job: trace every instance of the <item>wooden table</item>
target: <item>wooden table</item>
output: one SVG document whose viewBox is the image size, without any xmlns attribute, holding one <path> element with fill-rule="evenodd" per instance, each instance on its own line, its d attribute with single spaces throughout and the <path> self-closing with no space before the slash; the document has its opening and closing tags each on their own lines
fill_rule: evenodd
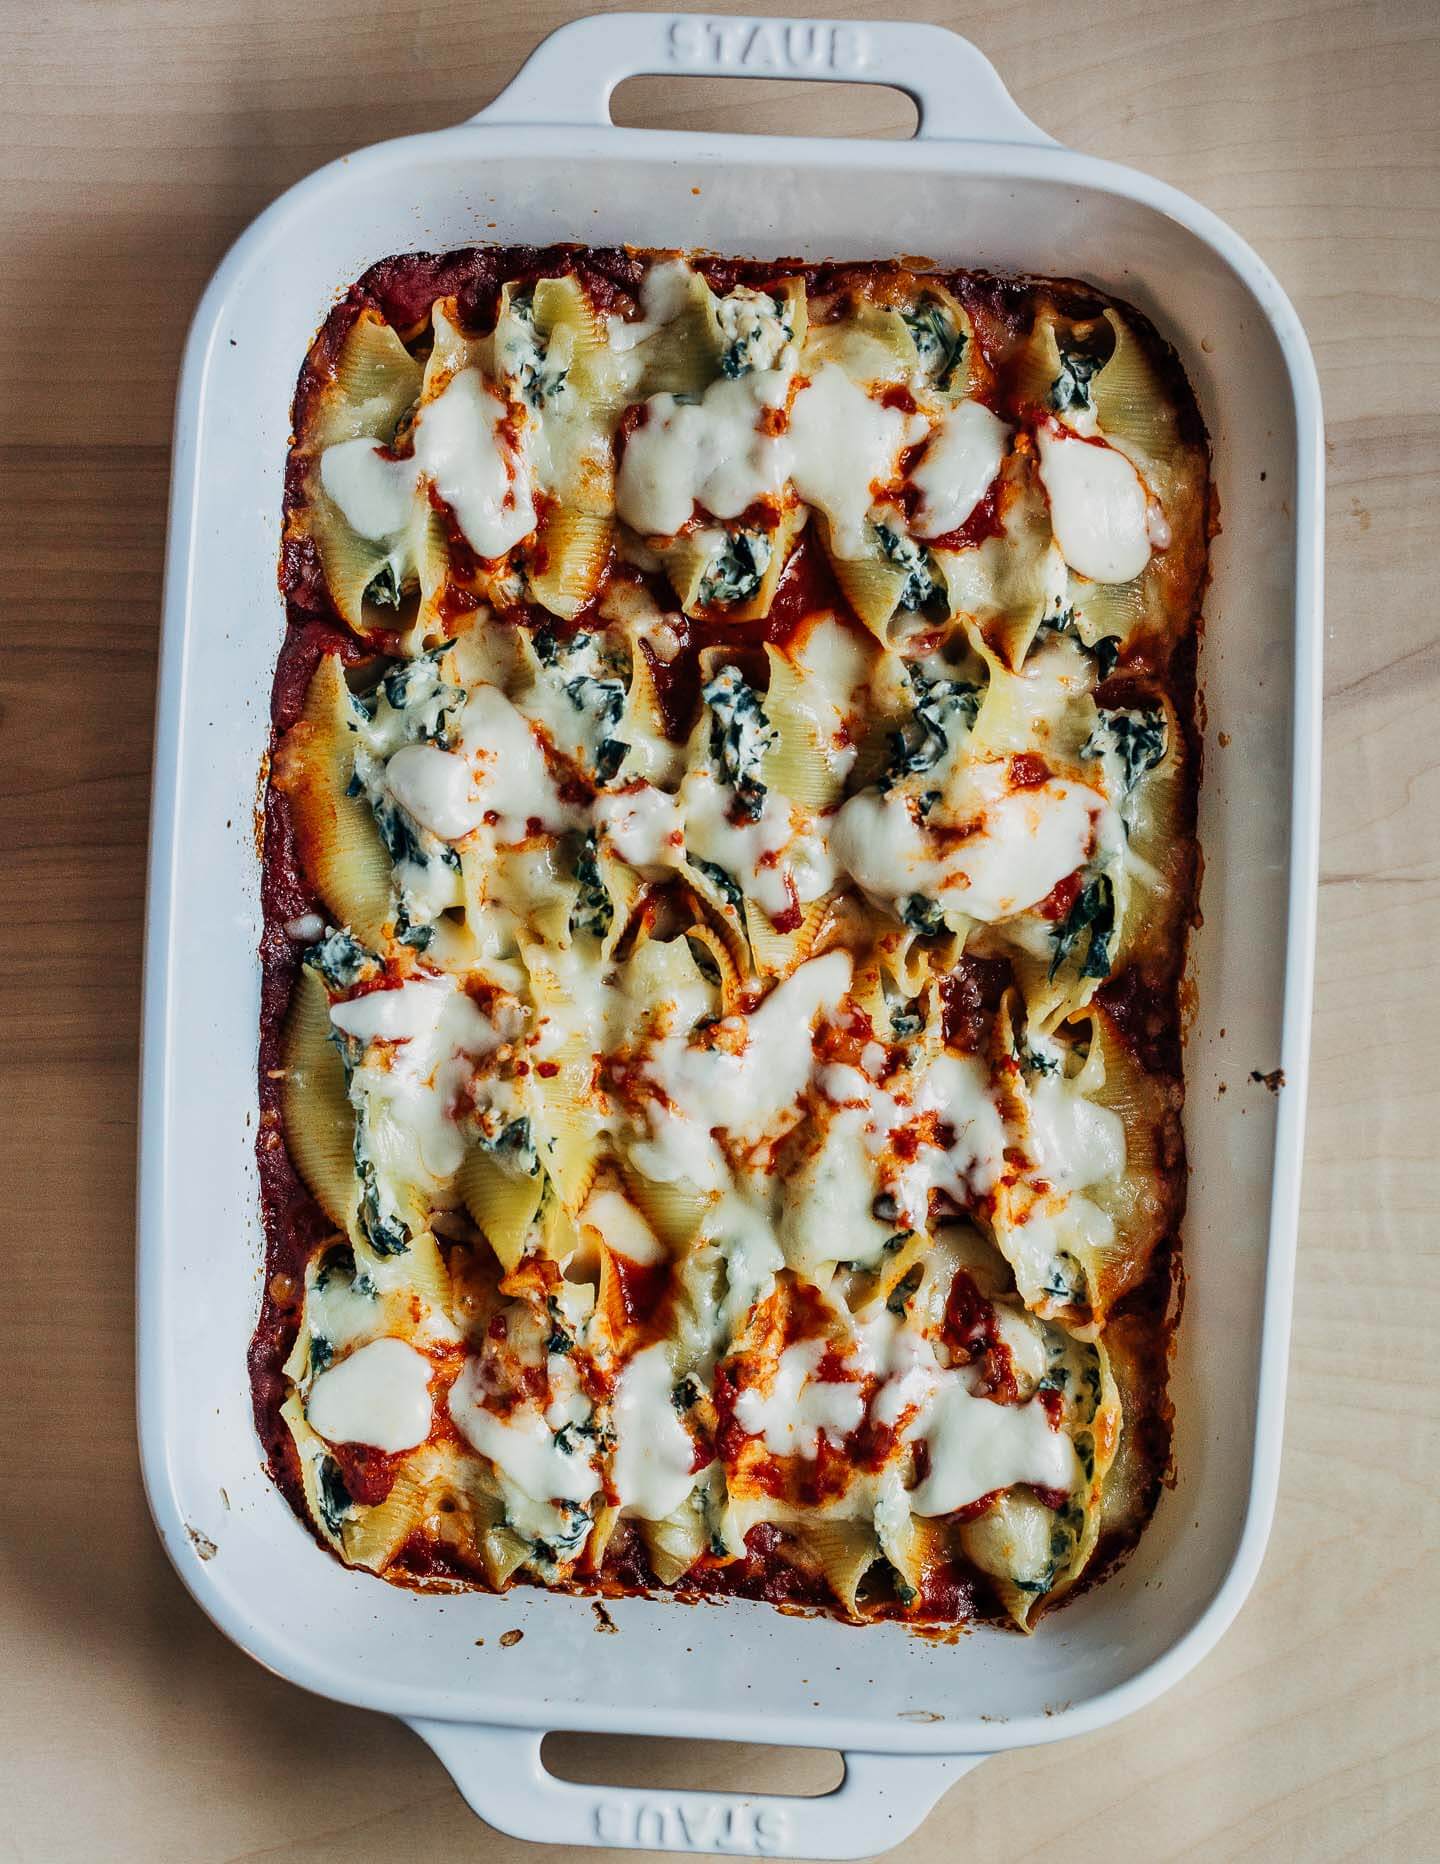
<svg viewBox="0 0 1440 1864">
<path fill-rule="evenodd" d="M 0 1857 L 55 1864 L 76 1860 L 551 1858 L 477 1826 L 430 1753 L 394 1722 L 304 1697 L 231 1649 L 182 1593 L 151 1530 L 138 1482 L 132 1418 L 132 1153 L 146 795 L 172 395 L 181 338 L 202 285 L 228 243 L 269 199 L 323 161 L 365 142 L 457 120 L 491 97 L 567 5 L 379 0 L 56 0 L 46 9 L 3 0 L 0 277 L 5 645 L 2 797 L 15 951 L 6 972 L 7 1279 L 1 1303 L 8 1488 L 0 1525 Z M 955 1790 L 905 1853 L 911 1859 L 1052 1857 L 1061 1827 L 1108 1860 L 1436 1858 L 1436 1570 L 1435 1353 L 1440 901 L 1440 633 L 1435 544 L 1440 483 L 1440 19 L 1431 0 L 1033 0 L 1026 6 L 908 0 L 908 9 L 968 32 L 995 59 L 1025 110 L 1068 144 L 1155 171 L 1211 205 L 1256 244 L 1293 296 L 1314 340 L 1330 420 L 1327 756 L 1315 1069 L 1286 1456 L 1278 1522 L 1257 1591 L 1214 1656 L 1145 1714 L 1092 1738 L 995 1759 Z M 626 121 L 693 127 L 903 132 L 909 109 L 891 93 L 637 83 L 622 100 Z M 571 1740 L 564 1757 L 581 1771 L 653 1783 L 825 1788 L 837 1775 L 834 1757 Z"/>
</svg>

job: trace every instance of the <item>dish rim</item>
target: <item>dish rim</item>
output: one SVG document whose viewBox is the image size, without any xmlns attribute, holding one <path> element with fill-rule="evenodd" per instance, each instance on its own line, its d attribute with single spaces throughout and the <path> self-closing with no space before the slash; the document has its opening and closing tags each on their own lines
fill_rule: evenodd
<svg viewBox="0 0 1440 1864">
<path fill-rule="evenodd" d="M 999 1751 L 1088 1732 L 1151 1702 L 1214 1647 L 1252 1587 L 1268 1538 L 1277 1496 L 1307 1085 L 1318 871 L 1323 473 L 1321 407 L 1313 358 L 1296 314 L 1268 267 L 1213 213 L 1143 173 L 1051 144 L 923 138 L 907 143 L 800 137 L 754 137 L 485 120 L 480 119 L 380 144 L 329 164 L 279 197 L 236 242 L 201 299 L 187 341 L 177 400 L 156 731 L 146 924 L 138 1196 L 139 1424 L 145 1490 L 163 1542 L 187 1589 L 222 1631 L 266 1666 L 322 1696 L 406 1716 L 475 1723 L 442 1689 L 429 1695 L 287 1651 L 227 1599 L 208 1566 L 184 1557 L 185 1525 L 169 1469 L 171 1419 L 162 1402 L 160 1358 L 168 1290 L 159 1269 L 169 1167 L 169 947 L 178 902 L 174 866 L 180 720 L 191 637 L 191 579 L 200 546 L 193 521 L 199 423 L 209 363 L 233 291 L 249 266 L 297 209 L 315 210 L 333 190 L 358 191 L 377 170 L 430 158 L 481 130 L 494 153 L 666 158 L 703 168 L 839 163 L 897 173 L 939 167 L 961 179 L 1057 181 L 1150 208 L 1194 233 L 1238 279 L 1276 338 L 1290 387 L 1296 444 L 1293 526 L 1293 675 L 1289 863 L 1281 1060 L 1287 1085 L 1276 1112 L 1250 1475 L 1242 1525 L 1222 1580 L 1194 1620 L 1162 1655 L 1127 1680 L 1081 1702 L 1062 1717 L 1022 1716 L 979 1734 L 944 1723 L 888 1729 L 860 1717 L 755 1713 L 739 1705 L 678 1712 L 635 1705 L 622 1724 L 633 1733 L 747 1738 L 782 1745 L 819 1745 L 933 1755 Z M 575 1705 L 566 1726 L 615 1731 L 615 1716 Z M 504 1719 L 537 1731 L 556 1723 L 527 1704 Z"/>
</svg>

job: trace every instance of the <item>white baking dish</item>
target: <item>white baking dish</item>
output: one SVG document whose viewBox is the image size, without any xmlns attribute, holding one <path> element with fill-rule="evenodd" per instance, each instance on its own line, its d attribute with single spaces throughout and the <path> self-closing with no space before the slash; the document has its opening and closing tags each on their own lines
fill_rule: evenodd
<svg viewBox="0 0 1440 1864">
<path fill-rule="evenodd" d="M 1156 181 L 1060 148 L 1024 119 L 975 48 L 935 26 L 713 20 L 655 14 L 582 19 L 547 40 L 504 94 L 471 123 L 366 150 L 313 176 L 270 208 L 227 257 L 196 314 L 179 393 L 155 770 L 145 1004 L 140 1205 L 140 1414 L 145 1479 L 158 1527 L 185 1582 L 214 1621 L 261 1662 L 310 1690 L 405 1717 L 439 1753 L 476 1810 L 504 1830 L 553 1841 L 849 1858 L 886 1849 L 915 1827 L 948 1783 L 989 1752 L 1093 1729 L 1151 1700 L 1208 1651 L 1240 1606 L 1258 1568 L 1276 1495 L 1301 1150 L 1314 927 L 1320 694 L 1321 418 L 1313 361 L 1291 305 L 1253 253 L 1209 213 Z M 1202 666 L 1210 722 L 1200 826 L 1207 864 L 1193 968 L 1199 1007 L 1188 1045 L 1189 1295 L 1173 1384 L 1179 1481 L 1126 1570 L 1025 1639 L 987 1629 L 944 1646 L 889 1625 L 858 1629 L 741 1603 L 691 1608 L 636 1598 L 611 1605 L 619 1636 L 600 1636 L 588 1602 L 539 1592 L 421 1598 L 345 1570 L 315 1546 L 261 1470 L 244 1367 L 264 1256 L 254 1166 L 258 868 L 251 816 L 282 618 L 274 576 L 290 396 L 305 348 L 338 291 L 383 254 L 477 242 L 567 239 L 822 257 L 925 252 L 941 262 L 1085 276 L 1139 304 L 1180 348 L 1212 433 L 1223 510 Z M 798 75 L 896 84 L 920 104 L 921 131 L 912 143 L 732 138 L 616 130 L 607 115 L 613 85 L 640 72 Z M 559 1783 L 540 1765 L 541 1734 L 552 1727 L 755 1740 L 843 1749 L 846 1783 L 818 1801 L 637 1794 Z M 1248 1077 L 1279 1066 L 1288 1083 L 1276 1097 Z"/>
</svg>

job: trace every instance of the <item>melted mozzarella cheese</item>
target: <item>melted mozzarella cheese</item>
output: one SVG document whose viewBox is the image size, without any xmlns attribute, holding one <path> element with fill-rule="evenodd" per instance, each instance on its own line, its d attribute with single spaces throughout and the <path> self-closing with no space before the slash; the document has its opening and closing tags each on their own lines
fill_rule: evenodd
<svg viewBox="0 0 1440 1864">
<path fill-rule="evenodd" d="M 463 369 L 456 374 L 437 397 L 422 408 L 414 424 L 413 455 L 398 460 L 387 457 L 371 439 L 354 439 L 326 449 L 320 460 L 321 484 L 357 535 L 376 541 L 392 541 L 414 520 L 421 480 L 429 480 L 454 514 L 463 534 L 482 558 L 497 559 L 532 532 L 536 524 L 531 469 L 524 450 L 510 439 L 515 411 L 491 391 L 477 369 Z"/>
<path fill-rule="evenodd" d="M 872 544 L 868 516 L 877 494 L 895 480 L 900 452 L 923 437 L 927 429 L 923 417 L 892 408 L 864 393 L 837 363 L 826 362 L 795 398 L 784 443 L 790 476 L 801 498 L 824 513 L 829 522 L 832 549 L 842 557 L 861 557 Z"/>
<path fill-rule="evenodd" d="M 619 857 L 647 879 L 663 879 L 668 871 L 681 865 L 684 853 L 684 822 L 678 799 L 647 783 L 636 783 L 621 791 L 600 793 L 595 800 L 594 819 L 597 829 Z"/>
<path fill-rule="evenodd" d="M 562 801 L 530 722 L 496 687 L 480 684 L 471 689 L 463 717 L 463 748 L 475 764 L 481 815 L 494 813 L 496 838 L 503 843 L 526 839 L 533 821 L 552 834 L 577 823 L 577 811 Z"/>
<path fill-rule="evenodd" d="M 474 1073 L 476 1059 L 492 1052 L 518 1025 L 518 1014 L 508 1013 L 499 1025 L 486 1017 L 451 977 L 412 979 L 396 989 L 380 990 L 331 1006 L 332 1025 L 365 1046 L 363 1059 L 351 1070 L 350 1097 L 355 1106 L 364 1108 L 368 1149 L 377 1170 L 410 1181 L 418 1170 L 437 1184 L 457 1171 L 467 1144 L 454 1116 L 462 1091 Z"/>
<path fill-rule="evenodd" d="M 390 758 L 385 768 L 385 783 L 392 796 L 418 823 L 446 841 L 459 841 L 481 823 L 483 808 L 475 794 L 472 769 L 464 759 L 427 742 L 402 745 Z"/>
<path fill-rule="evenodd" d="M 829 840 L 832 854 L 869 896 L 893 907 L 914 892 L 936 899 L 947 916 L 961 915 L 991 923 L 1009 918 L 1046 899 L 1058 882 L 1081 868 L 1094 845 L 1105 802 L 1096 791 L 1056 777 L 1032 788 L 1009 790 L 1003 762 L 966 765 L 923 829 L 912 817 L 905 796 L 864 791 L 847 801 L 839 811 Z"/>
<path fill-rule="evenodd" d="M 586 1503 L 600 1485 L 599 1473 L 586 1446 L 592 1441 L 571 1430 L 562 1440 L 557 1433 L 567 1423 L 578 1421 L 572 1416 L 561 1417 L 555 1404 L 545 1413 L 532 1403 L 517 1405 L 503 1415 L 491 1407 L 481 1360 L 470 1358 L 451 1387 L 448 1402 L 449 1414 L 458 1431 L 477 1452 L 490 1458 L 513 1486 L 532 1500 Z M 581 1420 L 589 1409 L 580 1405 Z"/>
<path fill-rule="evenodd" d="M 999 1404 L 970 1392 L 963 1373 L 941 1373 L 907 1437 L 925 1443 L 928 1455 L 928 1474 L 910 1495 L 911 1510 L 924 1517 L 942 1516 L 990 1494 L 1022 1482 L 1068 1492 L 1077 1485 L 1081 1471 L 1070 1437 L 1052 1427 L 1047 1411 L 1034 1399 L 1018 1404 Z"/>
<path fill-rule="evenodd" d="M 492 393 L 477 370 L 465 369 L 456 374 L 439 396 L 423 408 L 415 426 L 415 461 L 453 512 L 464 536 L 482 558 L 493 559 L 501 556 L 535 529 L 535 514 L 530 470 L 524 452 L 511 443 L 506 427 L 513 417 L 509 405 Z"/>
<path fill-rule="evenodd" d="M 943 1053 L 932 1058 L 917 1083 L 912 1104 L 916 1113 L 935 1112 L 954 1136 L 947 1148 L 925 1147 L 918 1156 L 928 1161 L 928 1182 L 962 1205 L 992 1189 L 1003 1168 L 1006 1138 L 1005 1127 L 993 1095 L 986 1066 L 978 1056 Z"/>
<path fill-rule="evenodd" d="M 860 1108 L 841 1106 L 827 1122 L 821 1144 L 799 1168 L 786 1174 L 783 1209 L 778 1228 L 788 1267 L 808 1280 L 817 1280 L 826 1264 L 842 1260 L 872 1267 L 878 1264 L 884 1244 L 895 1226 L 878 1223 L 870 1212 L 878 1189 L 876 1165 L 867 1148 L 867 1115 Z M 820 1077 L 856 1072 L 831 1065 Z"/>
<path fill-rule="evenodd" d="M 720 519 L 736 518 L 754 502 L 778 495 L 786 479 L 786 454 L 777 437 L 761 430 L 761 417 L 785 404 L 791 375 L 781 370 L 765 370 L 711 383 L 698 403 L 683 401 L 666 392 L 648 398 L 643 423 L 628 435 L 616 487 L 616 509 L 623 520 L 643 535 L 673 535 L 689 522 L 697 506 Z"/>
<path fill-rule="evenodd" d="M 1148 493 L 1135 468 L 1124 454 L 1109 446 L 1043 426 L 1037 430 L 1041 478 L 1049 500 L 1054 537 L 1068 565 L 1080 574 L 1103 584 L 1131 581 L 1145 569 L 1151 553 Z"/>
<path fill-rule="evenodd" d="M 416 479 L 414 460 L 388 458 L 373 439 L 361 437 L 327 447 L 320 458 L 321 485 L 356 534 L 371 541 L 389 542 L 405 530 L 414 514 Z"/>
<path fill-rule="evenodd" d="M 982 403 L 968 400 L 949 410 L 943 417 L 910 480 L 921 494 L 921 507 L 911 527 L 915 535 L 931 540 L 959 529 L 968 520 L 999 472 L 1011 429 Z"/>
<path fill-rule="evenodd" d="M 818 1454 L 821 1434 L 837 1445 L 860 1425 L 866 1411 L 864 1389 L 857 1382 L 821 1381 L 814 1376 L 830 1344 L 823 1339 L 806 1340 L 784 1349 L 768 1391 L 747 1387 L 737 1394 L 734 1415 L 748 1435 L 763 1437 L 767 1450 L 778 1456 L 797 1455 L 812 1461 Z"/>
<path fill-rule="evenodd" d="M 756 1301 L 768 1301 L 784 1262 L 784 1254 L 766 1213 L 739 1191 L 728 1191 L 711 1205 L 700 1226 L 700 1236 L 713 1244 L 725 1262 L 725 1296 L 715 1317 L 717 1344 L 727 1344 L 739 1333 Z"/>
<path fill-rule="evenodd" d="M 582 1230 L 589 1226 L 609 1249 L 640 1265 L 656 1264 L 666 1259 L 663 1245 L 633 1203 L 618 1191 L 602 1186 L 592 1191 L 578 1214 L 577 1223 Z"/>
<path fill-rule="evenodd" d="M 690 294 L 693 269 L 684 259 L 675 258 L 650 264 L 642 281 L 639 294 L 641 317 L 628 321 L 619 315 L 608 318 L 608 345 L 612 351 L 622 354 L 638 346 L 675 318 L 691 300 Z"/>
<path fill-rule="evenodd" d="M 834 884 L 835 870 L 823 837 L 802 818 L 797 826 L 794 805 L 773 790 L 768 792 L 754 821 L 738 822 L 731 819 L 732 790 L 703 769 L 688 775 L 682 789 L 686 847 L 693 856 L 720 866 L 737 880 L 746 894 L 774 919 L 793 907 L 795 900 L 805 904 L 820 897 Z"/>
<path fill-rule="evenodd" d="M 1079 1480 L 1079 1462 L 1069 1437 L 1053 1427 L 1046 1409 L 1032 1401 L 1004 1406 L 970 1389 L 976 1375 L 970 1368 L 950 1369 L 939 1365 L 930 1342 L 903 1319 L 883 1311 L 859 1329 L 859 1363 L 882 1379 L 871 1406 L 875 1422 L 899 1431 L 903 1441 L 926 1444 L 928 1473 L 907 1499 L 914 1513 L 928 1517 L 947 1514 L 992 1492 L 1023 1482 L 1069 1492 Z M 1030 1366 L 1034 1351 L 1016 1338 L 1016 1348 Z"/>
<path fill-rule="evenodd" d="M 626 1364 L 616 1384 L 611 1416 L 617 1439 L 609 1473 L 622 1511 L 652 1521 L 664 1520 L 686 1500 L 694 1485 L 695 1444 L 677 1414 L 672 1397 L 675 1380 L 666 1345 L 661 1341 L 635 1354 Z"/>
<path fill-rule="evenodd" d="M 889 906 L 911 893 L 930 893 L 936 885 L 940 874 L 926 837 L 912 815 L 908 799 L 902 793 L 862 790 L 845 802 L 835 817 L 829 839 L 830 854 L 868 896 Z"/>
<path fill-rule="evenodd" d="M 831 1063 L 816 1076 L 822 1091 L 854 1120 L 852 1130 L 870 1159 L 878 1162 L 878 1178 L 896 1203 L 896 1222 L 915 1229 L 927 1225 L 931 1190 L 942 1190 L 962 1209 L 990 1191 L 1001 1174 L 1007 1135 L 984 1064 L 977 1056 L 935 1055 L 918 1076 L 903 1075 L 882 1089 L 853 1067 Z M 938 1115 L 940 1135 L 925 1117 Z M 895 1136 L 917 1126 L 900 1145 Z"/>
<path fill-rule="evenodd" d="M 392 1454 L 415 1448 L 429 1437 L 432 1413 L 429 1384 L 433 1369 L 431 1361 L 401 1340 L 386 1337 L 360 1347 L 316 1377 L 306 1402 L 306 1418 L 318 1435 L 332 1443 L 361 1443 Z"/>
<path fill-rule="evenodd" d="M 779 1117 L 796 1102 L 809 1077 L 813 1061 L 812 1028 L 821 1009 L 837 1006 L 850 983 L 851 959 L 847 952 L 834 951 L 803 965 L 778 985 L 750 1016 L 726 1019 L 736 1025 L 736 1045 L 692 1046 L 678 1032 L 663 1039 L 649 1059 L 647 1070 L 675 1111 L 707 1135 L 715 1127 L 725 1128 L 741 1144 L 755 1144 L 771 1133 Z"/>
<path fill-rule="evenodd" d="M 1126 1150 L 1124 1123 L 1114 1111 L 1085 1100 L 1071 1084 L 1057 1075 L 1043 1075 L 1029 1084 L 1030 1144 L 1035 1163 L 1056 1190 L 1077 1190 L 1118 1178 L 1125 1170 Z"/>
</svg>

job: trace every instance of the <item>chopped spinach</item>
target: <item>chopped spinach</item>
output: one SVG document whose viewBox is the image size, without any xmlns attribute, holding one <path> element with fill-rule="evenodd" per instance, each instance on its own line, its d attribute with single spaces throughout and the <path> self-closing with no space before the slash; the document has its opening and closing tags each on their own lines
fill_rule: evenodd
<svg viewBox="0 0 1440 1864">
<path fill-rule="evenodd" d="M 320 1460 L 316 1472 L 316 1496 L 318 1508 L 323 1524 L 332 1535 L 338 1536 L 354 1505 L 348 1490 L 340 1467 L 333 1457 L 326 1455 Z"/>
<path fill-rule="evenodd" d="M 345 989 L 374 974 L 379 969 L 380 959 L 359 942 L 347 928 L 328 928 L 323 939 L 306 953 L 303 961 L 334 989 Z"/>
<path fill-rule="evenodd" d="M 694 1377 L 686 1375 L 674 1387 L 672 1393 L 672 1403 L 676 1411 L 683 1415 L 697 1403 L 701 1395 L 700 1389 Z"/>
<path fill-rule="evenodd" d="M 1060 1250 L 1049 1264 L 1042 1292 L 1053 1299 L 1071 1302 L 1079 1301 L 1084 1295 L 1086 1279 L 1083 1267 L 1070 1251 Z"/>
<path fill-rule="evenodd" d="M 946 389 L 964 357 L 966 345 L 965 332 L 957 327 L 946 307 L 937 299 L 925 298 L 901 315 L 914 343 L 922 368 L 940 390 Z"/>
<path fill-rule="evenodd" d="M 901 1041 L 919 1034 L 924 1027 L 924 1017 L 915 1006 L 915 1000 L 891 1008 L 890 1021 L 893 1034 Z"/>
<path fill-rule="evenodd" d="M 519 1173 L 532 1176 L 539 1170 L 538 1152 L 535 1147 L 529 1117 L 522 1115 L 508 1122 L 492 1137 L 481 1134 L 477 1142 L 481 1148 Z"/>
<path fill-rule="evenodd" d="M 703 605 L 739 602 L 751 598 L 759 588 L 771 561 L 773 549 L 769 536 L 764 531 L 739 531 L 726 534 L 726 541 L 707 566 L 701 579 L 698 592 L 699 602 Z"/>
<path fill-rule="evenodd" d="M 733 665 L 725 665 L 703 689 L 702 698 L 711 711 L 710 754 L 735 793 L 737 819 L 751 822 L 759 818 L 767 790 L 759 775 L 765 753 L 775 744 L 777 735 L 770 724 L 758 696 Z"/>
<path fill-rule="evenodd" d="M 1163 709 L 1159 707 L 1125 710 L 1100 709 L 1100 721 L 1082 748 L 1081 756 L 1095 759 L 1112 752 L 1120 764 L 1124 794 L 1128 795 L 1145 775 L 1163 761 L 1167 747 L 1167 728 Z"/>
<path fill-rule="evenodd" d="M 1033 1073 L 1046 1076 L 1059 1074 L 1060 1066 L 1058 1058 L 1048 1056 L 1026 1048 L 1021 1050 L 1018 1059 L 1022 1070 L 1027 1073 Z"/>
<path fill-rule="evenodd" d="M 399 609 L 403 598 L 403 590 L 400 575 L 392 559 L 383 565 L 364 590 L 363 599 L 378 607 Z"/>
<path fill-rule="evenodd" d="M 727 870 L 717 864 L 691 856 L 689 863 L 715 886 L 727 904 L 739 911 L 743 909 L 744 898 L 743 891 Z"/>
<path fill-rule="evenodd" d="M 1076 950 L 1083 936 L 1086 940 L 1085 953 L 1079 965 L 1079 977 L 1103 979 L 1108 976 L 1111 962 L 1111 944 L 1116 932 L 1114 890 L 1108 873 L 1095 876 L 1082 887 L 1065 918 L 1051 932 L 1054 951 L 1048 975 L 1052 980 L 1060 967 Z"/>
<path fill-rule="evenodd" d="M 373 1293 L 374 1289 L 366 1277 L 356 1277 L 356 1265 L 353 1251 L 347 1243 L 337 1243 L 326 1250 L 317 1265 L 315 1283 L 317 1290 L 325 1290 L 331 1282 L 338 1279 L 353 1287 L 357 1293 Z"/>
<path fill-rule="evenodd" d="M 401 741 L 431 742 L 444 749 L 451 748 L 451 729 L 465 702 L 465 691 L 442 680 L 439 664 L 448 650 L 448 643 L 389 667 L 374 694 L 355 702 L 370 721 L 384 728 L 387 724 L 400 726 Z M 397 718 L 387 721 L 382 716 L 381 701 Z"/>
<path fill-rule="evenodd" d="M 575 872 L 580 888 L 568 923 L 572 936 L 584 931 L 601 940 L 610 932 L 614 915 L 613 902 L 599 871 L 595 835 L 593 831 L 585 838 L 577 858 Z"/>
<path fill-rule="evenodd" d="M 553 1504 L 562 1519 L 560 1531 L 550 1539 L 536 1539 L 531 1544 L 535 1557 L 543 1566 L 553 1566 L 572 1560 L 578 1553 L 584 1541 L 592 1520 L 590 1513 L 578 1503 L 560 1499 Z"/>
<path fill-rule="evenodd" d="M 905 572 L 905 579 L 897 599 L 897 607 L 909 611 L 918 610 L 943 594 L 929 551 L 922 545 L 884 524 L 876 524 L 875 530 L 881 549 L 889 561 Z"/>
<path fill-rule="evenodd" d="M 924 1265 L 918 1262 L 912 1265 L 894 1286 L 886 1301 L 887 1311 L 896 1316 L 903 1316 L 910 1300 L 918 1288 L 923 1277 Z"/>
<path fill-rule="evenodd" d="M 555 1443 L 566 1455 L 579 1453 L 578 1439 L 583 1437 L 589 1440 L 595 1449 L 602 1452 L 614 1447 L 615 1435 L 612 1429 L 598 1423 L 593 1413 L 585 1421 L 565 1423 L 555 1434 Z"/>
<path fill-rule="evenodd" d="M 412 1232 L 399 1213 L 384 1207 L 375 1166 L 363 1149 L 364 1125 L 363 1115 L 357 1119 L 354 1147 L 355 1165 L 361 1188 L 361 1198 L 358 1214 L 362 1231 L 377 1255 L 392 1256 L 407 1253 Z"/>
<path fill-rule="evenodd" d="M 925 895 L 917 893 L 905 897 L 898 902 L 899 915 L 903 924 L 924 936 L 936 936 L 944 931 L 945 923 L 943 911 L 938 902 Z"/>
<path fill-rule="evenodd" d="M 957 721 L 967 729 L 973 728 L 980 706 L 980 689 L 970 682 L 928 677 L 917 664 L 907 667 L 907 677 L 917 699 L 912 717 L 901 729 L 889 733 L 890 755 L 878 787 L 885 793 L 905 776 L 924 773 L 939 763 L 950 747 L 950 729 Z M 938 800 L 938 793 L 929 793 L 934 800 Z"/>
<path fill-rule="evenodd" d="M 1050 404 L 1053 410 L 1061 413 L 1092 408 L 1091 381 L 1102 365 L 1099 358 L 1081 351 L 1060 349 L 1061 369 L 1050 389 Z"/>
<path fill-rule="evenodd" d="M 716 301 L 716 315 L 721 334 L 726 341 L 719 365 L 722 377 L 736 379 L 757 369 L 775 368 L 786 343 L 793 341 L 793 326 L 786 320 L 784 303 L 769 295 L 741 287 Z"/>
<path fill-rule="evenodd" d="M 1043 618 L 1036 633 L 1035 643 L 1052 636 L 1070 635 L 1078 646 L 1094 663 L 1098 680 L 1103 681 L 1109 678 L 1118 660 L 1121 643 L 1116 636 L 1102 636 L 1092 644 L 1087 643 L 1078 631 L 1074 608 L 1067 607 Z"/>
<path fill-rule="evenodd" d="M 914 1231 L 905 1229 L 897 1232 L 886 1239 L 882 1246 L 883 1252 L 887 1254 L 897 1253 L 914 1237 Z"/>
<path fill-rule="evenodd" d="M 563 392 L 569 369 L 551 366 L 548 360 L 548 340 L 541 336 L 534 322 L 533 296 L 526 294 L 510 300 L 509 311 L 519 328 L 518 334 L 509 334 L 499 359 L 526 402 L 537 410 L 556 402 Z"/>
<path fill-rule="evenodd" d="M 576 712 L 593 720 L 595 730 L 594 775 L 601 785 L 614 779 L 630 747 L 612 734 L 624 711 L 626 692 L 619 663 L 596 644 L 595 638 L 584 630 L 561 642 L 547 625 L 533 634 L 532 643 L 541 664 L 561 674 L 562 691 Z"/>
<path fill-rule="evenodd" d="M 419 951 L 427 951 L 433 941 L 435 929 L 433 925 L 421 922 L 413 922 L 410 916 L 408 897 L 402 892 L 398 903 L 395 923 L 397 942 Z"/>
</svg>

